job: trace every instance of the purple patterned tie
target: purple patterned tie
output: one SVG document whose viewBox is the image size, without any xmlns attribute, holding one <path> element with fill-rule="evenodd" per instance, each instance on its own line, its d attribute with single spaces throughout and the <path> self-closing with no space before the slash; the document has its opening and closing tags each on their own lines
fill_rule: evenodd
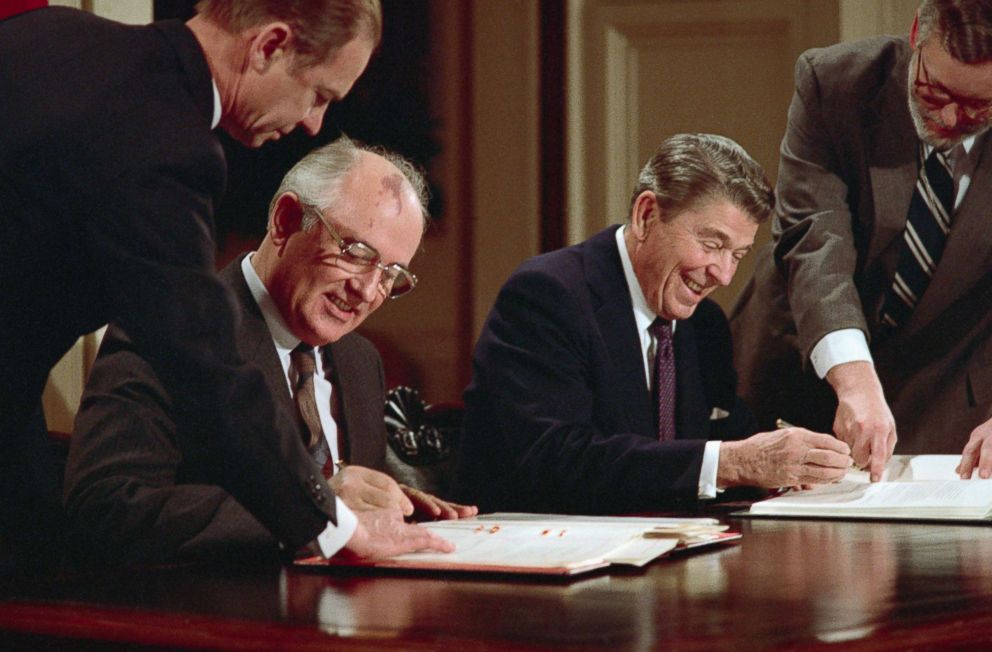
<svg viewBox="0 0 992 652">
<path fill-rule="evenodd" d="M 652 369 L 653 391 L 657 409 L 658 436 L 661 441 L 675 440 L 675 407 L 676 403 L 675 368 L 672 341 L 671 321 L 658 318 L 652 324 L 649 329 L 656 340 L 655 354 Z"/>
</svg>

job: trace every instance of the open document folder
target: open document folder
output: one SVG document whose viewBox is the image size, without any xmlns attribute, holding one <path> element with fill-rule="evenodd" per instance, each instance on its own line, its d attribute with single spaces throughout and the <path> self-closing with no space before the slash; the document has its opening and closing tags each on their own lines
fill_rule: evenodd
<svg viewBox="0 0 992 652">
<path fill-rule="evenodd" d="M 976 472 L 971 480 L 960 480 L 954 470 L 960 460 L 960 455 L 932 455 L 896 456 L 890 460 L 880 482 L 871 484 L 867 471 L 850 471 L 840 483 L 819 486 L 809 490 L 792 492 L 753 504 L 748 512 L 735 515 L 779 517 L 807 517 L 958 521 L 992 520 L 992 480 L 979 480 Z"/>
<path fill-rule="evenodd" d="M 714 519 L 700 518 L 675 519 L 668 518 L 602 517 L 499 513 L 479 516 L 471 519 L 428 522 L 420 524 L 452 542 L 457 549 L 451 553 L 412 553 L 374 562 L 313 558 L 298 560 L 295 564 L 309 566 L 360 566 L 457 571 L 572 575 L 615 564 L 641 566 L 676 549 L 731 541 L 740 538 L 741 534 L 729 532 Z"/>
</svg>

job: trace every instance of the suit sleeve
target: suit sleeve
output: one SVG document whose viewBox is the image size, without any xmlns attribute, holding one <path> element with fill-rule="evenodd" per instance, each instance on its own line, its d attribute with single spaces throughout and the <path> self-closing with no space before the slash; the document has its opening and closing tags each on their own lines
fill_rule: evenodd
<svg viewBox="0 0 992 652">
<path fill-rule="evenodd" d="M 117 327 L 110 327 L 94 367 L 77 417 L 66 472 L 65 487 L 69 545 L 78 560 L 88 564 L 149 563 L 259 553 L 276 554 L 276 542 L 265 528 L 226 491 L 202 478 L 192 480 L 183 477 L 182 455 L 177 432 L 182 426 L 172 416 L 181 413 L 187 428 L 191 414 L 184 413 L 161 384 L 148 364 L 132 350 L 131 342 Z"/>
<path fill-rule="evenodd" d="M 473 384 L 466 393 L 466 434 L 458 480 L 462 497 L 470 501 L 482 496 L 480 507 L 599 513 L 654 509 L 675 498 L 695 498 L 704 444 L 702 440 L 661 443 L 638 434 L 604 431 L 596 425 L 597 413 L 606 408 L 596 394 L 600 362 L 594 359 L 595 336 L 588 326 L 591 315 L 584 314 L 568 291 L 552 278 L 541 273 L 518 273 L 503 287 L 475 351 Z M 475 467 L 494 473 L 492 484 L 499 488 L 491 501 L 484 497 L 489 482 L 467 470 Z"/>
<path fill-rule="evenodd" d="M 849 190 L 842 171 L 842 160 L 830 127 L 851 128 L 843 123 L 850 120 L 824 107 L 821 84 L 809 52 L 800 57 L 796 65 L 796 89 L 789 109 L 787 130 L 781 146 L 776 213 L 772 226 L 776 263 L 787 278 L 789 303 L 797 326 L 799 345 L 804 363 L 808 363 L 812 348 L 827 333 L 844 328 L 856 328 L 868 333 L 861 302 L 854 281 L 857 255 L 848 198 Z"/>
<path fill-rule="evenodd" d="M 167 148 L 163 143 L 146 144 L 154 154 L 133 163 L 102 190 L 108 195 L 95 201 L 100 213 L 85 221 L 88 237 L 121 323 L 133 340 L 136 352 L 148 361 L 173 400 L 195 415 L 205 436 L 194 445 L 216 465 L 219 483 L 258 518 L 287 547 L 297 548 L 313 539 L 334 517 L 334 500 L 326 486 L 298 481 L 306 452 L 299 450 L 300 459 L 286 459 L 279 451 L 277 430 L 293 420 L 277 413 L 260 371 L 239 359 L 234 340 L 236 317 L 232 295 L 213 273 L 212 190 L 222 186 L 223 161 L 213 144 L 176 136 Z"/>
</svg>

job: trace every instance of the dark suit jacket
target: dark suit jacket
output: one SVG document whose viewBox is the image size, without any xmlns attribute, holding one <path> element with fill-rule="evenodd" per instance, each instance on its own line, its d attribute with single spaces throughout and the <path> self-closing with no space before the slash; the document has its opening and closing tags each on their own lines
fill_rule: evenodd
<svg viewBox="0 0 992 652">
<path fill-rule="evenodd" d="M 896 420 L 899 453 L 960 453 L 972 429 L 992 415 L 992 234 L 992 139 L 978 140 L 979 158 L 967 195 L 956 210 L 947 244 L 932 281 L 906 324 L 885 340 L 879 337 L 879 307 L 895 272 L 917 169 L 918 140 L 907 107 L 907 76 L 912 52 L 905 38 L 883 37 L 808 51 L 796 64 L 796 87 L 781 153 L 773 247 L 760 252 L 754 277 L 731 318 L 744 396 L 767 423 L 777 415 L 799 424 L 830 431 L 836 403 L 829 385 L 817 379 L 808 361 L 812 348 L 824 334 L 842 328 L 859 328 L 868 335 L 875 365 Z"/>
<path fill-rule="evenodd" d="M 129 27 L 70 9 L 48 7 L 0 21 L 0 183 L 0 389 L 0 446 L 4 451 L 0 480 L 0 536 L 20 530 L 10 511 L 51 475 L 33 443 L 44 444 L 38 413 L 42 388 L 50 368 L 78 337 L 113 319 L 127 329 L 135 347 L 173 396 L 203 423 L 204 440 L 187 444 L 216 468 L 217 479 L 289 547 L 310 542 L 335 515 L 328 488 L 301 484 L 299 471 L 308 461 L 296 455 L 284 460 L 277 443 L 289 434 L 287 417 L 275 407 L 259 370 L 242 362 L 234 342 L 235 319 L 230 293 L 214 276 L 213 210 L 223 191 L 226 172 L 222 149 L 210 130 L 212 91 L 208 65 L 192 32 L 176 21 Z"/>
<path fill-rule="evenodd" d="M 677 380 L 676 441 L 659 443 L 630 296 L 615 241 L 616 227 L 611 227 L 581 244 L 524 262 L 503 286 L 477 344 L 473 360 L 473 378 L 465 394 L 466 414 L 464 439 L 455 479 L 457 497 L 478 504 L 481 510 L 522 510 L 581 513 L 618 513 L 653 510 L 678 498 L 696 498 L 705 440 L 743 437 L 753 431 L 751 414 L 735 394 L 736 379 L 731 363 L 730 337 L 725 318 L 717 305 L 705 300 L 690 319 L 677 323 L 674 342 Z M 710 420 L 713 407 L 730 413 L 724 419 Z"/>
<path fill-rule="evenodd" d="M 218 555 L 226 556 L 276 552 L 276 542 L 263 526 L 219 485 L 224 461 L 205 455 L 195 443 L 209 438 L 195 412 L 176 401 L 121 327 L 114 325 L 106 333 L 78 414 L 66 472 L 66 506 L 69 544 L 82 561 L 103 563 L 158 562 Z M 385 458 L 384 383 L 381 360 L 372 343 L 353 332 L 320 350 L 341 400 L 341 415 L 347 438 L 346 461 L 382 470 Z M 269 392 L 287 412 L 296 410 L 270 333 L 241 273 L 240 260 L 229 265 L 219 276 L 234 291 L 241 319 L 236 339 L 241 356 L 262 369 Z M 280 448 L 303 449 L 298 423 L 293 421 Z M 301 472 L 300 482 L 314 482 L 321 475 L 314 465 Z"/>
</svg>

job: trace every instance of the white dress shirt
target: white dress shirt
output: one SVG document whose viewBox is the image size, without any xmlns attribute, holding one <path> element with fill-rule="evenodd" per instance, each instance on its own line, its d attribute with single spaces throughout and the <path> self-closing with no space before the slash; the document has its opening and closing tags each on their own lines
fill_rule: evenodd
<svg viewBox="0 0 992 652">
<path fill-rule="evenodd" d="M 650 326 L 658 316 L 650 308 L 634 272 L 624 238 L 626 226 L 622 226 L 616 232 L 615 236 L 622 265 L 632 302 L 635 320 L 641 344 L 642 358 L 644 365 L 646 386 L 651 392 L 651 365 L 657 344 L 656 339 L 650 331 Z M 714 498 L 717 493 L 716 483 L 719 460 L 720 441 L 706 441 L 698 485 L 698 498 Z M 678 322 L 672 320 L 672 329 L 673 335 Z"/>
<path fill-rule="evenodd" d="M 300 340 L 293 335 L 285 324 L 268 291 L 250 263 L 253 254 L 248 254 L 242 261 L 242 271 L 250 291 L 261 311 L 272 338 L 291 394 L 296 378 L 296 371 L 290 367 L 290 352 L 300 344 Z M 322 356 L 316 354 L 316 371 L 314 375 L 314 383 L 318 413 L 324 434 L 334 460 L 339 460 L 337 446 L 337 426 L 330 411 L 332 386 L 324 374 Z M 325 557 L 330 557 L 342 548 L 352 536 L 357 526 L 357 516 L 335 495 L 338 525 L 329 523 L 317 540 Z"/>
<path fill-rule="evenodd" d="M 827 334 L 817 342 L 811 352 L 810 360 L 819 378 L 824 378 L 832 367 L 840 364 L 856 361 L 873 362 L 865 334 L 858 328 L 850 328 L 837 330 Z M 958 208 L 967 192 L 978 161 L 980 149 L 974 146 L 979 136 L 971 136 L 949 151 L 948 158 L 954 173 L 953 178 L 956 190 L 954 208 Z M 933 150 L 933 146 L 925 145 L 925 156 L 929 156 Z"/>
</svg>

